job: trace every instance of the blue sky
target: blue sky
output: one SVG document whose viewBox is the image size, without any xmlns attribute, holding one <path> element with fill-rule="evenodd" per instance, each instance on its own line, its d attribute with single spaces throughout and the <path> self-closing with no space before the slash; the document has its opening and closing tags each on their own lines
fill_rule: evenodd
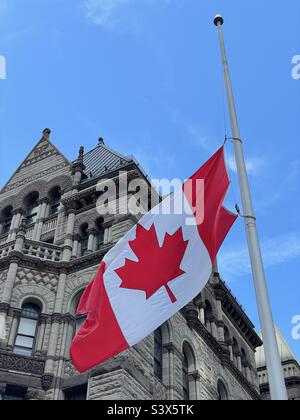
<svg viewBox="0 0 300 420">
<path fill-rule="evenodd" d="M 0 185 L 5 182 L 37 141 L 45 127 L 53 129 L 52 140 L 71 160 L 76 157 L 79 146 L 83 144 L 87 150 L 96 145 L 98 137 L 103 136 L 109 146 L 125 154 L 134 154 L 153 178 L 172 177 L 187 178 L 223 143 L 225 132 L 230 133 L 224 105 L 224 91 L 216 29 L 211 23 L 215 14 L 222 13 L 226 19 L 224 29 L 254 199 L 275 320 L 300 360 L 300 342 L 292 339 L 291 317 L 300 313 L 299 261 L 300 253 L 299 178 L 300 170 L 299 123 L 300 99 L 300 82 L 291 77 L 292 57 L 300 54 L 300 4 L 298 0 L 290 0 L 288 8 L 283 1 L 263 1 L 239 2 L 235 0 L 80 0 L 0 0 L 0 54 L 7 60 L 7 80 L 0 80 Z M 259 324 L 247 253 L 243 223 L 240 219 L 227 239 L 220 253 L 219 260 L 221 274 L 258 328 Z M 231 145 L 227 144 L 227 151 L 233 182 L 228 203 L 240 202 Z"/>
</svg>

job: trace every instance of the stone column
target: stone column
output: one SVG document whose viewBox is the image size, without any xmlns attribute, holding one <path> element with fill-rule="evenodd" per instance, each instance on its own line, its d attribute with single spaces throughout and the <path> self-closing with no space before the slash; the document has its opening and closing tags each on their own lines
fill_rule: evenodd
<svg viewBox="0 0 300 420">
<path fill-rule="evenodd" d="M 18 252 L 22 252 L 24 245 L 25 241 L 26 227 L 23 222 L 17 231 L 16 240 L 13 253 L 11 253 L 10 264 L 8 271 L 7 276 L 2 295 L 1 302 L 10 305 L 11 301 L 12 293 L 15 282 L 19 264 L 19 259 L 17 255 Z M 1 337 L 1 332 L 3 335 L 3 317 L 2 320 L 0 318 L 0 339 Z M 15 255 L 11 254 L 15 253 Z"/>
<path fill-rule="evenodd" d="M 227 344 L 229 352 L 230 352 L 230 359 L 233 363 L 234 361 L 233 346 L 233 340 L 228 340 L 226 344 Z"/>
<path fill-rule="evenodd" d="M 202 324 L 205 325 L 205 308 L 206 306 L 204 302 L 202 302 L 198 305 L 199 311 L 199 319 Z"/>
<path fill-rule="evenodd" d="M 45 372 L 41 381 L 44 391 L 49 391 L 54 385 L 54 359 L 56 355 L 56 351 L 58 342 L 58 337 L 61 324 L 63 321 L 62 315 L 66 282 L 67 278 L 67 270 L 61 269 L 57 288 L 54 311 L 52 318 L 47 356 L 45 367 Z M 76 214 L 75 208 L 70 208 L 67 212 L 68 216 L 65 240 L 63 250 L 62 262 L 68 262 L 71 260 L 73 247 L 73 239 Z"/>
<path fill-rule="evenodd" d="M 111 225 L 108 229 L 108 243 L 109 245 L 112 241 L 112 227 Z"/>
<path fill-rule="evenodd" d="M 10 306 L 12 294 L 16 278 L 19 265 L 19 259 L 17 253 L 22 251 L 24 246 L 26 230 L 26 226 L 23 222 L 20 227 L 17 231 L 16 240 L 13 253 L 11 253 L 10 262 L 6 280 L 2 294 L 1 301 L 2 304 Z M 0 340 L 6 340 L 6 324 L 7 311 L 0 311 Z M 14 253 L 16 255 L 11 255 Z"/>
<path fill-rule="evenodd" d="M 247 379 L 251 384 L 252 382 L 252 367 L 250 363 L 248 362 L 246 362 L 245 365 L 245 375 Z"/>
<path fill-rule="evenodd" d="M 50 337 L 51 325 L 51 317 L 48 317 L 48 318 L 45 324 L 45 332 L 44 339 L 42 347 L 42 356 L 47 356 L 48 346 L 48 338 Z"/>
<path fill-rule="evenodd" d="M 217 298 L 216 301 L 217 320 L 218 334 L 218 339 L 223 345 L 225 341 L 225 325 L 223 321 L 223 315 L 222 304 L 222 300 L 219 298 Z"/>
<path fill-rule="evenodd" d="M 39 325 L 38 332 L 38 336 L 36 342 L 35 351 L 35 355 L 37 356 L 41 356 L 42 354 L 43 345 L 46 327 L 47 322 L 48 318 L 47 316 L 41 315 Z"/>
<path fill-rule="evenodd" d="M 73 339 L 75 331 L 75 318 L 70 315 L 67 320 L 68 324 L 66 338 L 66 344 L 64 357 L 67 359 L 70 359 L 70 349 Z"/>
<path fill-rule="evenodd" d="M 200 391 L 200 375 L 198 371 L 194 371 L 196 372 L 190 372 L 188 375 L 189 387 L 190 395 L 190 399 L 195 401 L 195 400 L 199 399 Z"/>
<path fill-rule="evenodd" d="M 210 320 L 207 319 L 205 322 L 205 326 L 208 331 L 208 332 L 212 334 L 212 331 L 211 324 Z"/>
<path fill-rule="evenodd" d="M 24 213 L 24 211 L 22 208 L 18 208 L 12 212 L 13 216 L 11 227 L 8 238 L 8 241 L 13 241 L 16 239 L 17 229 L 19 228 L 22 221 L 22 217 Z"/>
<path fill-rule="evenodd" d="M 12 351 L 13 349 L 17 334 L 18 330 L 19 321 L 21 314 L 21 310 L 15 309 L 13 311 L 13 316 L 11 328 L 7 347 L 8 351 Z"/>
<path fill-rule="evenodd" d="M 49 203 L 50 202 L 48 198 L 43 198 L 38 201 L 40 207 L 39 208 L 39 212 L 35 227 L 34 233 L 33 236 L 33 240 L 38 241 L 40 241 L 41 238 L 44 221 L 44 220 L 46 216 L 47 207 Z"/>
<path fill-rule="evenodd" d="M 62 317 L 60 313 L 54 313 L 52 316 L 52 320 L 48 347 L 46 364 L 45 366 L 45 370 L 44 374 L 42 378 L 42 387 L 44 391 L 49 391 L 55 383 L 53 383 L 54 377 L 54 360 L 56 356 L 57 343 L 59 330 L 60 326 L 63 322 Z"/>
<path fill-rule="evenodd" d="M 0 301 L 0 348 L 5 348 L 6 332 L 6 320 L 10 305 L 6 303 L 1 303 Z"/>
<path fill-rule="evenodd" d="M 218 332 L 216 323 L 216 319 L 213 315 L 209 320 L 210 326 L 210 331 L 213 336 L 217 341 L 218 339 Z"/>
<path fill-rule="evenodd" d="M 235 352 L 237 353 L 235 354 L 236 358 L 237 367 L 240 371 L 241 372 L 243 371 L 242 366 L 242 356 L 241 352 L 237 351 L 239 352 Z"/>
<path fill-rule="evenodd" d="M 62 322 L 62 314 L 66 281 L 67 277 L 67 272 L 62 269 L 60 274 L 57 288 L 54 312 L 52 319 L 47 357 L 45 368 L 45 372 L 42 378 L 42 386 L 45 392 L 46 391 L 50 390 L 53 385 L 54 373 L 54 359 L 56 355 L 56 350 L 60 325 Z M 75 209 L 69 209 L 66 233 L 62 261 L 67 263 L 71 260 L 73 245 L 73 235 L 76 215 L 75 214 Z"/>
<path fill-rule="evenodd" d="M 71 259 L 75 259 L 78 258 L 79 254 L 79 245 L 81 240 L 81 236 L 78 234 L 73 236 L 73 246 Z"/>
<path fill-rule="evenodd" d="M 89 237 L 88 242 L 88 246 L 87 253 L 91 253 L 95 252 L 95 245 L 96 229 L 89 229 L 88 232 Z"/>
<path fill-rule="evenodd" d="M 104 236 L 103 243 L 104 245 L 108 244 L 108 238 L 109 232 L 109 228 L 107 228 L 109 227 L 105 228 L 104 232 Z"/>
<path fill-rule="evenodd" d="M 218 337 L 218 341 L 219 341 L 221 345 L 225 345 L 225 333 L 224 329 L 225 325 L 223 321 L 222 320 L 218 320 L 216 324 L 217 325 Z"/>
<path fill-rule="evenodd" d="M 70 260 L 72 256 L 73 242 L 73 238 L 75 222 L 76 217 L 75 213 L 76 209 L 72 209 L 68 210 L 68 217 L 67 224 L 66 233 L 63 252 L 63 256 L 62 260 L 65 262 L 71 261 Z"/>
<path fill-rule="evenodd" d="M 177 400 L 181 397 L 180 393 L 182 389 L 178 389 L 175 384 L 176 380 L 175 366 L 182 366 L 182 354 L 177 349 L 173 343 L 168 343 L 163 345 L 163 364 L 168 357 L 168 361 L 166 367 L 168 374 L 168 381 L 167 385 L 168 393 L 168 399 L 171 401 Z"/>
</svg>

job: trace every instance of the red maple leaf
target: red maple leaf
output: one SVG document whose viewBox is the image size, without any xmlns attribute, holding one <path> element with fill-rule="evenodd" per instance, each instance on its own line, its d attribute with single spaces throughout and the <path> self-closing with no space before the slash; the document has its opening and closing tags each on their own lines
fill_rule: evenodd
<svg viewBox="0 0 300 420">
<path fill-rule="evenodd" d="M 174 304 L 177 300 L 167 283 L 186 273 L 180 267 L 182 261 L 187 248 L 188 242 L 183 239 L 182 227 L 173 235 L 166 234 L 162 248 L 159 244 L 154 224 L 151 227 L 149 231 L 142 226 L 138 224 L 136 232 L 136 239 L 129 242 L 131 248 L 140 261 L 136 262 L 126 258 L 124 266 L 115 271 L 122 280 L 121 288 L 145 291 L 147 300 L 151 298 L 161 287 L 165 287 L 172 302 Z"/>
</svg>

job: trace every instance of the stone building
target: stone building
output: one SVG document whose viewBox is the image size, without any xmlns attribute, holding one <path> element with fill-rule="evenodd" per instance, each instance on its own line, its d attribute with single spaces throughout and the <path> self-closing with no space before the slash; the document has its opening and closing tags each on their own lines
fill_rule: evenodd
<svg viewBox="0 0 300 420">
<path fill-rule="evenodd" d="M 286 341 L 277 327 L 275 326 L 276 335 L 281 359 L 282 367 L 284 375 L 289 400 L 300 400 L 300 365 L 292 351 Z M 256 354 L 256 360 L 258 371 L 258 375 L 261 395 L 263 400 L 270 400 L 270 391 L 268 375 L 266 365 L 266 360 L 264 348 L 262 345 L 258 350 Z"/>
<path fill-rule="evenodd" d="M 0 198 L 0 399 L 61 400 L 141 399 L 192 400 L 255 400 L 260 398 L 254 350 L 262 344 L 250 321 L 215 269 L 206 288 L 196 299 L 144 341 L 86 374 L 78 374 L 70 361 L 69 350 L 72 339 L 84 319 L 75 315 L 81 293 L 92 279 L 103 256 L 137 221 L 136 216 L 126 212 L 122 215 L 100 217 L 96 209 L 96 202 L 103 192 L 96 185 L 103 178 L 116 179 L 120 170 L 127 175 L 128 180 L 143 179 L 150 182 L 135 159 L 123 156 L 107 147 L 101 139 L 96 147 L 87 153 L 81 148 L 77 159 L 73 163 L 59 152 L 50 140 L 50 130 L 45 129 L 41 139 L 1 191 Z M 126 205 L 124 198 L 119 193 L 119 206 Z"/>
</svg>

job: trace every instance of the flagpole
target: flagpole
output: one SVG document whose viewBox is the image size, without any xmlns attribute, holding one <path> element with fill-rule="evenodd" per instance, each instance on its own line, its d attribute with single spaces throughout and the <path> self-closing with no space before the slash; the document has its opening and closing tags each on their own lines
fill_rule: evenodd
<svg viewBox="0 0 300 420">
<path fill-rule="evenodd" d="M 243 150 L 243 143 L 241 138 L 237 115 L 230 75 L 222 28 L 224 21 L 223 17 L 219 15 L 215 17 L 214 22 L 218 29 L 224 72 L 228 104 L 230 116 L 232 133 L 232 137 L 234 144 L 243 209 L 250 257 L 252 270 L 256 293 L 259 314 L 263 338 L 270 387 L 271 397 L 274 400 L 288 400 L 287 394 L 276 336 L 275 329 L 263 263 L 260 246 L 256 223 L 256 218 L 254 213 L 249 183 Z"/>
</svg>

